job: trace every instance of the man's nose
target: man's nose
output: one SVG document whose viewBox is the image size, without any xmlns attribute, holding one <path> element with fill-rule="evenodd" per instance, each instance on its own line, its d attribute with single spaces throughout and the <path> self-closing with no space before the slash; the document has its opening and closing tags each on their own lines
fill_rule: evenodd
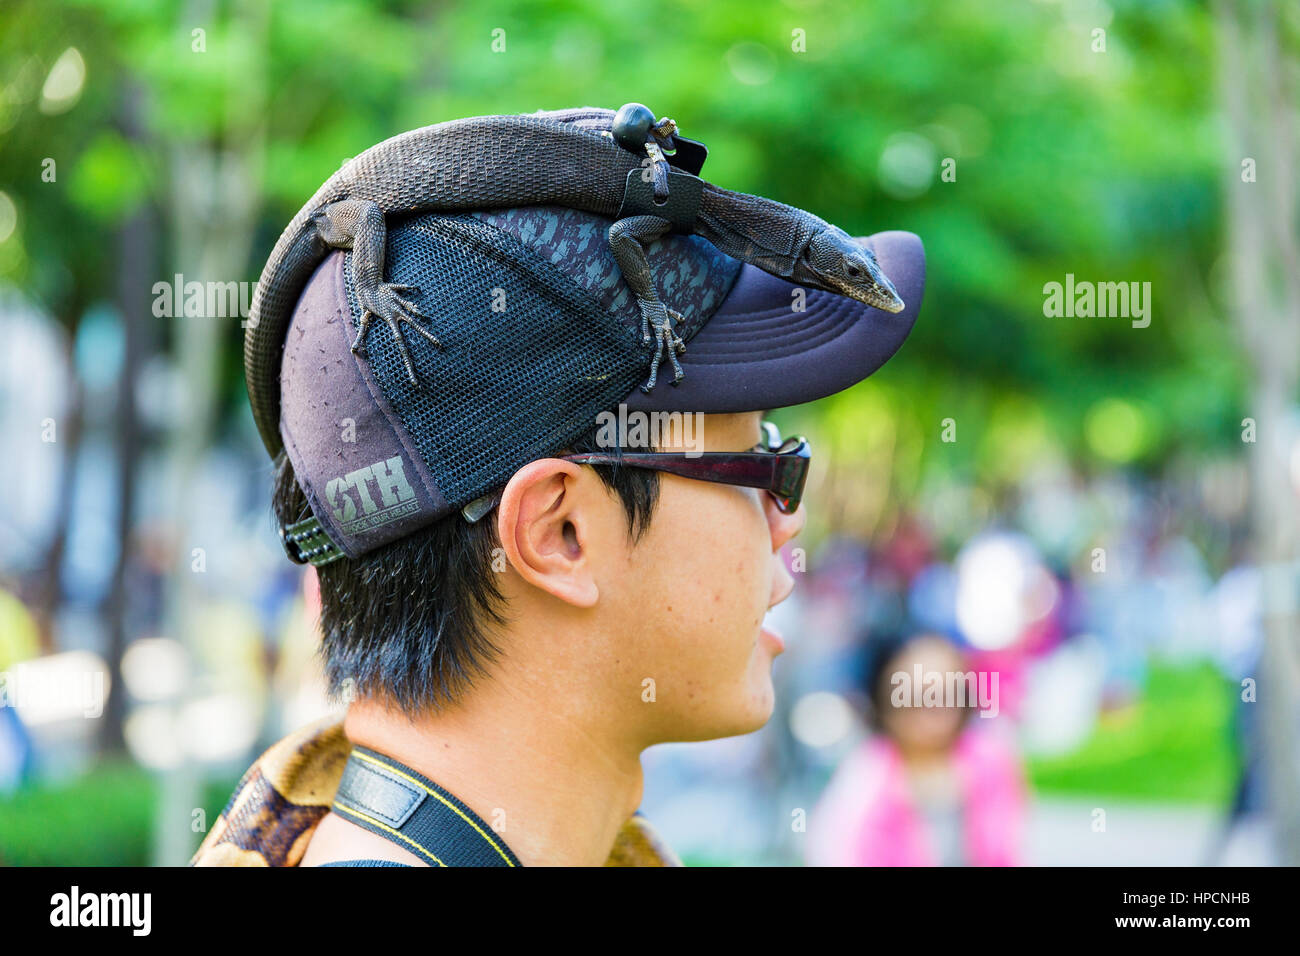
<svg viewBox="0 0 1300 956">
<path fill-rule="evenodd" d="M 785 514 L 780 511 L 771 495 L 766 495 L 767 503 L 767 509 L 773 552 L 777 551 L 801 532 L 806 522 L 806 512 L 801 503 L 793 514 Z"/>
</svg>

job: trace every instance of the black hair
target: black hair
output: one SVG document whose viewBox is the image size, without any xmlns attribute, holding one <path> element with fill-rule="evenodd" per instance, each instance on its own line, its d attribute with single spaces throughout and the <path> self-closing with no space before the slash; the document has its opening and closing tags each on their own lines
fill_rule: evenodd
<svg viewBox="0 0 1300 956">
<path fill-rule="evenodd" d="M 337 702 L 349 696 L 378 698 L 411 717 L 457 702 L 500 653 L 487 634 L 487 623 L 507 624 L 505 602 L 494 577 L 502 559 L 493 514 L 471 524 L 458 511 L 407 536 L 354 559 L 344 558 L 319 567 L 322 642 L 320 650 L 331 700 Z M 658 472 L 616 465 L 588 465 L 623 503 L 632 542 L 638 541 L 649 525 L 660 489 Z M 284 527 L 304 517 L 308 504 L 284 452 L 277 455 L 273 512 Z M 569 453 L 612 451 L 597 442 L 598 426 L 569 444 Z"/>
<path fill-rule="evenodd" d="M 877 732 L 884 732 L 884 715 L 889 704 L 890 678 L 888 667 L 906 646 L 913 631 L 895 628 L 873 630 L 864 645 L 864 662 L 862 688 L 866 695 L 867 705 L 866 714 L 870 727 Z"/>
</svg>

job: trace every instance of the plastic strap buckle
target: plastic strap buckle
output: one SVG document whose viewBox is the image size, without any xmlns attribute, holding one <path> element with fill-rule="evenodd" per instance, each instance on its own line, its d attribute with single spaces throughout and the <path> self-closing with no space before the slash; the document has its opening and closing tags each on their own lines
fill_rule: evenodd
<svg viewBox="0 0 1300 956">
<path fill-rule="evenodd" d="M 308 564 L 319 566 L 331 563 L 346 556 L 342 550 L 330 539 L 317 519 L 313 515 L 288 527 L 281 527 L 279 532 L 282 545 L 290 560 L 299 564 Z"/>
</svg>

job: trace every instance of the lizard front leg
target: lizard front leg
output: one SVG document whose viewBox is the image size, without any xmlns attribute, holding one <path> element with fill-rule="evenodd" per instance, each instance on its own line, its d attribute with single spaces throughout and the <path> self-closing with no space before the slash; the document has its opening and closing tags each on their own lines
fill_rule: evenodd
<svg viewBox="0 0 1300 956">
<path fill-rule="evenodd" d="M 648 393 L 656 384 L 658 367 L 665 349 L 674 368 L 674 385 L 685 375 L 675 355 L 685 351 L 685 344 L 672 327 L 672 322 L 683 322 L 681 314 L 665 306 L 657 297 L 644 247 L 667 234 L 673 226 L 669 221 L 655 216 L 633 216 L 616 221 L 609 229 L 610 248 L 624 278 L 635 296 L 642 316 L 642 343 L 648 345 L 651 341 L 650 328 L 654 329 L 656 348 L 648 381 L 640 387 Z"/>
<path fill-rule="evenodd" d="M 355 199 L 338 201 L 322 208 L 315 215 L 316 229 L 328 247 L 352 250 L 356 294 L 362 309 L 360 324 L 351 348 L 354 354 L 363 353 L 365 336 L 372 318 L 379 317 L 389 326 L 411 383 L 419 385 L 412 359 L 400 328 L 401 323 L 407 324 L 436 346 L 441 347 L 437 338 L 415 320 L 430 318 L 399 293 L 419 293 L 417 287 L 383 282 L 386 241 L 386 225 L 381 208 L 372 201 Z"/>
</svg>

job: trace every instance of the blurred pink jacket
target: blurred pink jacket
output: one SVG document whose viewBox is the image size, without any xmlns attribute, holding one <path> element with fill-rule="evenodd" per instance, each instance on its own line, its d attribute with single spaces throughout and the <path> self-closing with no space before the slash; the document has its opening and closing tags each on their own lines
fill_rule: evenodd
<svg viewBox="0 0 1300 956">
<path fill-rule="evenodd" d="M 863 743 L 840 764 L 809 819 L 807 863 L 813 866 L 929 866 L 938 862 L 926 822 L 908 794 L 901 756 L 889 738 L 874 736 Z M 962 790 L 964 848 L 968 866 L 1009 866 L 1022 864 L 1020 841 L 1025 807 L 1025 786 L 1018 756 L 1014 748 L 994 730 L 982 728 L 976 715 L 961 735 L 952 754 Z"/>
</svg>

